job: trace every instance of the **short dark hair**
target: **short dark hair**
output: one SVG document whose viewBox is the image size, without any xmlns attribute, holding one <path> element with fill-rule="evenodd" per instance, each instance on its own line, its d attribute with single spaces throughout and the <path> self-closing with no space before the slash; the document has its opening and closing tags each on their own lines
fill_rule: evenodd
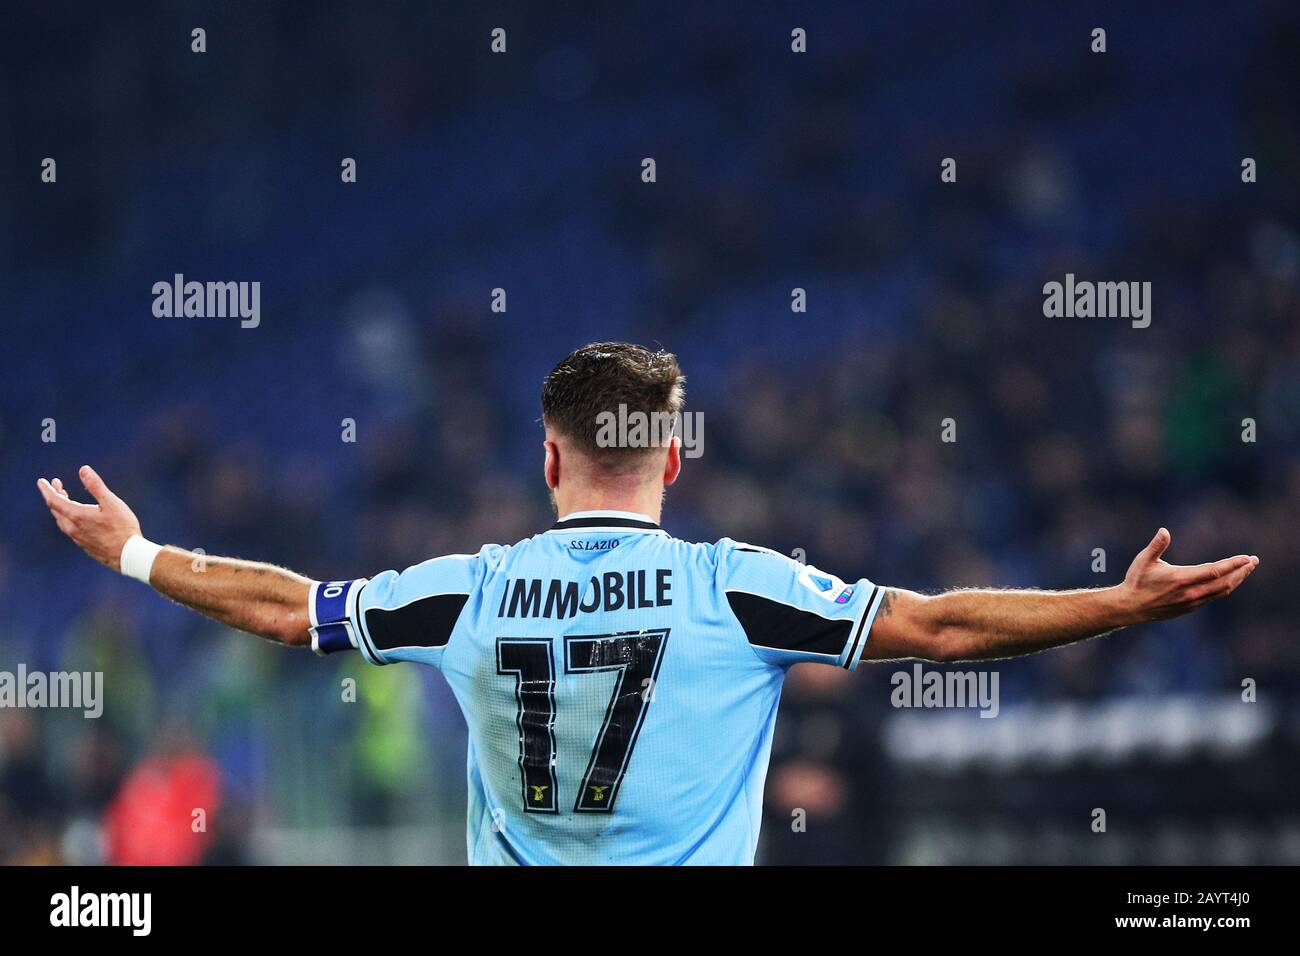
<svg viewBox="0 0 1300 956">
<path fill-rule="evenodd" d="M 667 443 L 655 441 L 643 447 L 611 446 L 600 442 L 602 412 L 618 416 L 620 405 L 629 413 L 640 412 L 653 421 L 657 415 L 668 415 L 674 426 L 684 402 L 685 378 L 674 354 L 629 343 L 607 342 L 586 345 L 563 358 L 545 379 L 541 395 L 543 424 L 572 440 L 593 462 L 611 473 L 634 469 L 651 449 Z"/>
</svg>

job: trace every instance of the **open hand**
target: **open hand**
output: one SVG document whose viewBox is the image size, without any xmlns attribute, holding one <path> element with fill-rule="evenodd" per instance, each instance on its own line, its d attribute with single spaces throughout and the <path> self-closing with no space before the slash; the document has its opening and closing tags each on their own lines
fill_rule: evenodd
<svg viewBox="0 0 1300 956">
<path fill-rule="evenodd" d="M 119 561 L 123 545 L 132 535 L 140 533 L 140 524 L 131 509 L 107 487 L 103 480 L 89 465 L 80 468 L 79 476 L 85 488 L 95 500 L 96 504 L 85 504 L 71 500 L 60 479 L 56 477 L 51 481 L 42 478 L 37 481 L 37 486 L 59 528 L 91 557 L 115 571 L 120 571 Z"/>
<path fill-rule="evenodd" d="M 1259 557 L 1249 555 L 1239 555 L 1214 562 L 1190 566 L 1171 565 L 1160 558 L 1171 543 L 1170 531 L 1161 527 L 1147 547 L 1137 555 L 1128 570 L 1121 589 L 1125 596 L 1125 603 L 1139 621 L 1161 620 L 1185 614 L 1212 600 L 1224 597 L 1233 592 L 1258 566 Z"/>
</svg>

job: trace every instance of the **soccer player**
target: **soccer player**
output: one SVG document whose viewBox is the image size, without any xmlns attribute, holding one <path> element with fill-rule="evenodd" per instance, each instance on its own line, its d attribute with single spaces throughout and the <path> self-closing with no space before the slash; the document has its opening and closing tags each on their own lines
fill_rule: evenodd
<svg viewBox="0 0 1300 956">
<path fill-rule="evenodd" d="M 86 465 L 79 476 L 96 505 L 73 502 L 59 479 L 37 483 L 58 527 L 93 558 L 224 624 L 283 644 L 358 653 L 375 665 L 415 661 L 443 672 L 468 723 L 468 857 L 475 864 L 752 864 L 759 835 L 762 794 L 782 682 L 793 663 L 809 662 L 855 670 L 861 660 L 982 660 L 1026 654 L 1094 637 L 1129 625 L 1180 615 L 1234 591 L 1259 563 L 1247 554 L 1189 567 L 1162 561 L 1171 537 L 1162 527 L 1116 586 L 1069 591 L 959 590 L 928 596 L 859 579 L 850 583 L 767 549 L 724 538 L 714 544 L 679 541 L 658 527 L 663 495 L 682 468 L 680 439 L 611 441 L 603 425 L 613 413 L 678 416 L 683 402 L 683 377 L 674 355 L 628 344 L 602 343 L 581 348 L 560 361 L 543 383 L 544 475 L 559 520 L 547 530 L 512 545 L 487 544 L 476 554 L 448 555 L 367 579 L 317 582 L 273 565 L 206 556 L 198 566 L 191 552 L 148 542 L 130 508 Z"/>
</svg>

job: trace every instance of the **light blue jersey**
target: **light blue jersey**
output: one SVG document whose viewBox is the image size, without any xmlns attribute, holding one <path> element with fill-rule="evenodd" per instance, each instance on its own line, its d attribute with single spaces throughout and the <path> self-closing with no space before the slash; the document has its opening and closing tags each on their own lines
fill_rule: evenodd
<svg viewBox="0 0 1300 956">
<path fill-rule="evenodd" d="M 583 511 L 513 546 L 487 545 L 475 555 L 450 555 L 365 580 L 319 583 L 310 596 L 314 645 L 319 652 L 356 648 L 372 663 L 417 662 L 442 670 L 468 723 L 468 858 L 475 864 L 752 864 L 759 836 L 763 789 L 783 678 L 791 664 L 815 662 L 856 669 L 884 591 L 864 579 L 850 584 L 777 553 L 724 538 L 715 544 L 692 544 L 671 537 L 642 514 Z"/>
</svg>

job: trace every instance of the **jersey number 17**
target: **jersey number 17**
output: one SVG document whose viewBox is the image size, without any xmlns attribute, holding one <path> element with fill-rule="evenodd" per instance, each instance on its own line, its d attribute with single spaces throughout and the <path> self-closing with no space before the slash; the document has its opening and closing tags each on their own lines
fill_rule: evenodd
<svg viewBox="0 0 1300 956">
<path fill-rule="evenodd" d="M 572 636 L 563 638 L 564 673 L 571 675 L 616 672 L 615 684 L 573 810 L 578 813 L 611 813 L 653 694 L 669 632 L 668 628 L 588 636 Z M 526 813 L 558 813 L 555 725 L 556 721 L 554 642 L 548 638 L 502 638 L 497 639 L 497 672 L 502 676 L 514 676 L 523 804 Z"/>
</svg>

